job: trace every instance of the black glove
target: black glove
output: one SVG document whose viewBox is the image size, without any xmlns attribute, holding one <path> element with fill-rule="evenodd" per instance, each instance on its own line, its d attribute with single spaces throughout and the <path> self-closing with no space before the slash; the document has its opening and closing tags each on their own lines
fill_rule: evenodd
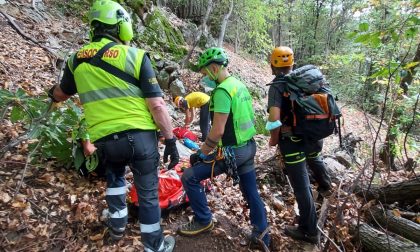
<svg viewBox="0 0 420 252">
<path fill-rule="evenodd" d="M 164 151 L 164 155 L 163 159 L 164 163 L 168 162 L 168 156 L 170 156 L 170 162 L 168 166 L 168 169 L 171 169 L 179 163 L 179 154 L 176 146 L 176 142 L 177 138 L 175 136 L 171 139 L 165 139 L 165 144 L 166 146 Z"/>
<path fill-rule="evenodd" d="M 203 162 L 203 161 L 207 163 L 212 162 L 215 158 L 215 152 L 211 154 L 207 155 L 203 154 L 200 149 L 197 152 L 191 155 L 190 156 L 190 162 L 191 166 L 192 166 L 198 162 Z"/>
<path fill-rule="evenodd" d="M 54 98 L 54 94 L 53 94 L 56 87 L 56 85 L 52 86 L 48 91 L 48 97 L 51 98 L 52 101 L 56 103 L 60 102 Z"/>
<path fill-rule="evenodd" d="M 194 153 L 190 155 L 190 165 L 192 166 L 198 162 L 202 162 L 203 161 L 201 157 L 200 156 L 200 152 L 196 152 L 198 153 Z"/>
</svg>

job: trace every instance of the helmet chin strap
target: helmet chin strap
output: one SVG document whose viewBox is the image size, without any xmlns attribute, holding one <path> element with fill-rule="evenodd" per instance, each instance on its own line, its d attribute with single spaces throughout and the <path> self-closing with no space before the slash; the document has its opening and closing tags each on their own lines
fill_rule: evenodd
<svg viewBox="0 0 420 252">
<path fill-rule="evenodd" d="M 224 67 L 222 64 L 218 71 L 216 75 L 213 74 L 208 68 L 209 67 L 205 67 L 206 70 L 211 79 L 215 81 L 217 84 L 221 84 L 218 82 L 218 78 L 219 76 L 221 71 Z"/>
</svg>

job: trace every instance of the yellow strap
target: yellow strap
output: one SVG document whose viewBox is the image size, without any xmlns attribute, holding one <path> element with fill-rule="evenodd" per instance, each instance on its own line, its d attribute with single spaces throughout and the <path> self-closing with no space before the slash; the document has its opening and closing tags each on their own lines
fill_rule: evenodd
<svg viewBox="0 0 420 252">
<path fill-rule="evenodd" d="M 296 161 L 288 162 L 287 161 L 284 163 L 289 164 L 294 164 L 302 162 L 306 160 L 306 157 L 305 157 L 301 159 Z"/>
<path fill-rule="evenodd" d="M 297 153 L 286 154 L 285 157 L 287 157 L 296 156 L 301 154 L 301 152 L 295 152 Z"/>
</svg>

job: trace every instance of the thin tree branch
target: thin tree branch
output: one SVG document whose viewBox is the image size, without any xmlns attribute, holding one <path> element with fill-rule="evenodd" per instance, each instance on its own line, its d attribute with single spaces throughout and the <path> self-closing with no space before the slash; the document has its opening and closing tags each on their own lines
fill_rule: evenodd
<svg viewBox="0 0 420 252">
<path fill-rule="evenodd" d="M 406 146 L 408 135 L 411 130 L 412 126 L 413 126 L 415 121 L 416 113 L 417 108 L 420 95 L 418 93 L 417 96 L 415 104 L 413 110 L 413 115 L 412 120 L 408 128 L 404 137 L 403 146 L 404 146 L 404 150 L 407 161 L 409 160 L 407 148 Z"/>
<path fill-rule="evenodd" d="M 27 157 L 27 158 L 24 169 L 23 168 L 22 176 L 20 182 L 19 182 L 14 194 L 13 197 L 14 198 L 20 190 L 23 183 L 23 182 L 27 168 L 28 168 L 29 164 L 31 161 L 32 156 L 41 145 L 41 143 L 43 143 L 44 138 L 41 138 L 34 149 L 31 151 Z"/>
</svg>

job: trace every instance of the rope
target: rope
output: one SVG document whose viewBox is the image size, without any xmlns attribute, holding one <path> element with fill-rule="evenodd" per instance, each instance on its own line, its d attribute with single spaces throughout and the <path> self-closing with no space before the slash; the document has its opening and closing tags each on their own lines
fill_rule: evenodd
<svg viewBox="0 0 420 252">
<path fill-rule="evenodd" d="M 214 182 L 214 168 L 217 160 L 218 161 L 223 160 L 224 158 L 224 157 L 223 153 L 222 148 L 219 147 L 217 150 L 217 154 L 214 159 L 213 159 L 210 161 L 204 161 L 204 163 L 208 163 L 212 165 L 211 174 L 210 178 L 211 182 Z"/>
<path fill-rule="evenodd" d="M 227 167 L 227 171 L 226 172 L 228 176 L 232 178 L 233 182 L 233 186 L 237 185 L 238 184 L 240 180 L 237 169 L 236 160 L 234 152 L 232 147 L 230 146 L 225 146 L 227 147 L 223 147 L 222 150 L 226 167 Z"/>
</svg>

